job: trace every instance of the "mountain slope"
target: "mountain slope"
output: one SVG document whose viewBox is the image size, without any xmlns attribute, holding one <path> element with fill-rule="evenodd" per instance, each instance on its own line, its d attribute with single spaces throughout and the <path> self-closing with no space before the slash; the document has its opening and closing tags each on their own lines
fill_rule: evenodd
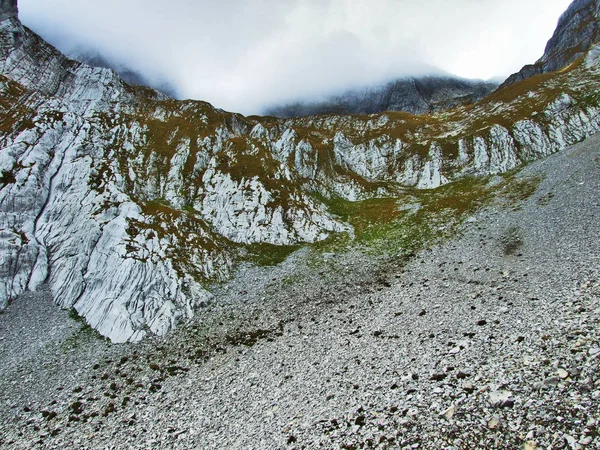
<svg viewBox="0 0 600 450">
<path fill-rule="evenodd" d="M 124 81 L 130 85 L 135 86 L 144 86 L 152 88 L 172 98 L 178 98 L 177 89 L 167 81 L 157 82 L 149 78 L 140 71 L 126 65 L 114 62 L 107 58 L 97 51 L 80 49 L 69 54 L 71 58 L 75 59 L 93 67 L 105 68 L 115 70 Z"/>
<path fill-rule="evenodd" d="M 19 23 L 14 2 L 3 2 L 0 16 L 0 87 L 2 94 L 0 125 L 0 306 L 27 290 L 35 290 L 47 282 L 59 306 L 73 308 L 98 331 L 116 342 L 135 341 L 151 334 L 164 334 L 183 318 L 189 318 L 212 297 L 206 286 L 212 281 L 225 279 L 237 263 L 270 253 L 283 256 L 300 244 L 320 242 L 340 232 L 352 236 L 360 232 L 353 216 L 340 207 L 373 198 L 395 200 L 422 189 L 433 189 L 468 176 L 506 173 L 524 163 L 561 150 L 600 130 L 598 47 L 593 47 L 584 58 L 556 73 L 535 77 L 502 89 L 477 104 L 421 117 L 395 112 L 365 116 L 325 116 L 290 119 L 247 117 L 222 111 L 202 102 L 171 100 L 152 90 L 127 86 L 112 70 L 89 67 L 66 58 Z M 366 222 L 383 220 L 380 210 Z M 389 214 L 400 214 L 394 205 Z"/>
<path fill-rule="evenodd" d="M 288 118 L 321 114 L 373 114 L 388 111 L 401 111 L 413 114 L 424 114 L 451 108 L 460 105 L 475 103 L 491 93 L 497 86 L 497 84 L 456 78 L 445 76 L 423 76 L 402 78 L 388 83 L 381 87 L 374 87 L 350 90 L 338 96 L 332 96 L 325 100 L 309 103 L 296 103 L 268 108 L 264 113 L 277 117 Z"/>
<path fill-rule="evenodd" d="M 574 0 L 560 18 L 555 32 L 548 42 L 543 56 L 534 64 L 525 66 L 517 73 L 512 75 L 502 84 L 501 88 L 538 74 L 553 72 L 569 65 L 584 55 L 594 45 L 600 42 L 600 6 L 596 0 Z"/>
<path fill-rule="evenodd" d="M 377 448 L 463 449 L 596 448 L 600 444 L 598 406 L 600 343 L 600 197 L 600 139 L 598 135 L 563 152 L 535 162 L 514 174 L 514 182 L 534 186 L 527 190 L 502 189 L 485 209 L 469 216 L 458 237 L 418 253 L 412 258 L 382 262 L 357 251 L 323 255 L 316 267 L 301 264 L 312 252 L 302 250 L 276 268 L 244 268 L 236 279 L 216 291 L 220 301 L 198 315 L 192 324 L 165 337 L 131 345 L 110 345 L 51 305 L 46 292 L 24 295 L 0 316 L 0 448 L 30 448 L 32 442 L 43 448 L 224 448 L 228 449 Z M 493 186 L 501 177 L 490 177 L 481 183 Z"/>
</svg>

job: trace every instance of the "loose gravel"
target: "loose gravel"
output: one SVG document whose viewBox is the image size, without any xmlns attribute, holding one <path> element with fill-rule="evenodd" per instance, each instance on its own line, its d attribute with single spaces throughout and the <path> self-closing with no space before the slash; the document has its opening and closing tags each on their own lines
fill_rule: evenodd
<svg viewBox="0 0 600 450">
<path fill-rule="evenodd" d="M 600 448 L 600 136 L 524 168 L 517 176 L 543 178 L 535 194 L 523 202 L 498 202 L 466 220 L 458 237 L 419 253 L 409 260 L 371 257 L 360 251 L 316 256 L 308 249 L 301 250 L 277 267 L 242 267 L 234 280 L 216 289 L 216 301 L 200 312 L 195 322 L 166 336 L 131 345 L 112 345 L 53 305 L 48 292 L 32 293 L 19 298 L 0 317 L 0 446 L 4 448 L 100 448 L 305 449 L 418 448 L 425 449 L 522 448 Z"/>
</svg>

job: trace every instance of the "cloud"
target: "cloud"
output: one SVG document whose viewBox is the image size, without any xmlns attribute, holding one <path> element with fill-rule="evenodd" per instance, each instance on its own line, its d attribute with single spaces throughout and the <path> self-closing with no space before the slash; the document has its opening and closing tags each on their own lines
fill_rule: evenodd
<svg viewBox="0 0 600 450">
<path fill-rule="evenodd" d="M 400 0 L 173 0 L 167 2 L 155 0 L 21 0 L 19 5 L 22 21 L 66 53 L 89 49 L 96 50 L 116 62 L 138 69 L 152 79 L 167 81 L 176 86 L 182 97 L 206 100 L 219 107 L 248 114 L 259 112 L 264 106 L 303 98 L 314 98 L 348 87 L 380 82 L 396 76 L 429 72 L 434 68 L 465 77 L 483 79 L 512 73 L 525 64 L 533 62 L 541 55 L 560 15 L 569 4 L 569 0 Z"/>
</svg>

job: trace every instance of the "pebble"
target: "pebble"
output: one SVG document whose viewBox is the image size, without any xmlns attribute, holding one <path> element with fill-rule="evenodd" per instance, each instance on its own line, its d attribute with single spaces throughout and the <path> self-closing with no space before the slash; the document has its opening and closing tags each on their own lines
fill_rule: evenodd
<svg viewBox="0 0 600 450">
<path fill-rule="evenodd" d="M 496 416 L 494 417 L 488 421 L 487 425 L 490 430 L 495 430 L 499 429 L 501 425 L 501 421 L 499 417 Z"/>
<path fill-rule="evenodd" d="M 455 415 L 457 410 L 456 406 L 452 406 L 450 407 L 444 411 L 443 415 L 445 416 L 447 420 L 451 420 L 454 416 Z"/>
</svg>

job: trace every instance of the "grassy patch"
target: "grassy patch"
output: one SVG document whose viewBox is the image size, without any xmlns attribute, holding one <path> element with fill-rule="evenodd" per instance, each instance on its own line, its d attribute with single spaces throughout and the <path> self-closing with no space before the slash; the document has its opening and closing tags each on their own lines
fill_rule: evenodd
<svg viewBox="0 0 600 450">
<path fill-rule="evenodd" d="M 413 205 L 419 205 L 419 208 L 409 208 L 390 220 L 390 214 L 386 213 L 382 221 L 373 223 L 359 234 L 358 240 L 379 253 L 393 252 L 403 254 L 413 253 L 452 233 L 454 229 L 466 216 L 485 204 L 490 199 L 491 191 L 487 184 L 487 178 L 466 178 L 434 190 L 424 191 L 413 191 L 410 199 Z"/>
<path fill-rule="evenodd" d="M 540 177 L 518 178 L 512 173 L 502 178 L 501 183 L 490 183 L 491 177 L 467 177 L 433 190 L 407 190 L 400 197 L 365 200 L 361 202 L 351 202 L 339 199 L 325 200 L 330 212 L 338 216 L 352 225 L 355 230 L 355 240 L 344 234 L 335 235 L 325 241 L 311 245 L 315 253 L 313 262 L 317 261 L 316 257 L 320 253 L 342 251 L 350 247 L 355 246 L 370 254 L 404 256 L 410 255 L 439 241 L 453 236 L 465 219 L 484 206 L 492 204 L 496 199 L 500 199 L 502 204 L 513 207 L 535 193 L 541 181 Z"/>
<path fill-rule="evenodd" d="M 340 199 L 326 200 L 329 211 L 351 224 L 356 232 L 354 242 L 346 235 L 336 235 L 325 241 L 313 245 L 314 252 L 324 252 L 339 251 L 352 246 L 357 246 L 368 253 L 383 255 L 409 255 L 446 236 L 466 215 L 482 206 L 490 198 L 491 190 L 487 185 L 487 178 L 466 178 L 434 190 L 427 191 L 412 189 L 408 189 L 398 197 L 374 199 L 357 202 L 351 202 Z"/>
<path fill-rule="evenodd" d="M 507 181 L 501 185 L 499 192 L 500 197 L 508 201 L 509 205 L 514 207 L 518 207 L 519 203 L 531 197 L 537 190 L 543 179 L 542 177 L 538 176 L 521 178 L 511 175 L 504 176 Z"/>
<path fill-rule="evenodd" d="M 79 315 L 75 308 L 71 308 L 69 311 L 69 318 L 76 322 L 80 325 L 80 329 L 62 343 L 62 347 L 63 351 L 68 351 L 78 347 L 85 342 L 88 342 L 92 340 L 103 340 L 108 342 L 109 340 L 103 336 L 97 331 L 91 327 L 83 317 Z"/>
<path fill-rule="evenodd" d="M 300 245 L 292 246 L 281 246 L 263 243 L 258 243 L 256 244 L 252 244 L 245 246 L 246 254 L 241 258 L 244 260 L 259 266 L 274 266 L 279 264 L 284 261 L 287 257 L 300 248 Z"/>
</svg>

